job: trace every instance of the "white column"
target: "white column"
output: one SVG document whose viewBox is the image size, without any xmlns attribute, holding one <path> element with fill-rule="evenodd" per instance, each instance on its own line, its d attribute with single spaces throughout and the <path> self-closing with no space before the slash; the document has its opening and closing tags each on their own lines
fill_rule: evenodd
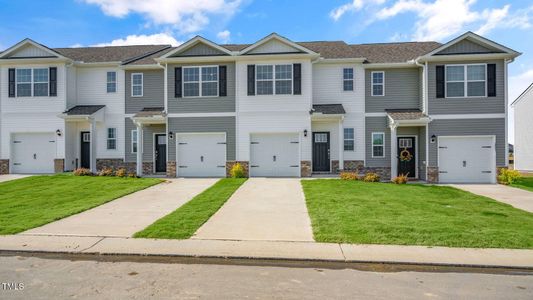
<svg viewBox="0 0 533 300">
<path fill-rule="evenodd" d="M 339 142 L 338 140 L 339 146 L 339 171 L 343 171 L 344 169 L 344 132 L 343 123 L 343 119 L 342 117 L 339 121 L 339 132 L 338 137 L 339 135 Z"/>
<path fill-rule="evenodd" d="M 390 144 L 391 154 L 391 179 L 397 176 L 398 172 L 398 163 L 397 142 L 397 126 L 393 124 L 391 124 L 391 140 Z"/>
<path fill-rule="evenodd" d="M 90 119 L 90 168 L 91 172 L 95 173 L 97 172 L 96 161 L 96 152 L 97 146 L 96 148 L 97 138 L 97 133 L 96 122 L 94 119 Z"/>
<path fill-rule="evenodd" d="M 137 176 L 142 176 L 143 174 L 143 167 L 142 165 L 143 159 L 142 160 L 143 155 L 143 129 L 142 124 L 136 124 L 137 128 L 137 147 L 136 166 L 136 170 Z"/>
</svg>

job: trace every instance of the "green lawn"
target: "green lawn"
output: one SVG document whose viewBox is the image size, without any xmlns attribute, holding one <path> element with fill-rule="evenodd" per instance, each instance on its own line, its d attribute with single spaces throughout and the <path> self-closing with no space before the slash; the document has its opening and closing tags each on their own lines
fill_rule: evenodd
<svg viewBox="0 0 533 300">
<path fill-rule="evenodd" d="M 215 184 L 180 207 L 173 212 L 157 221 L 148 227 L 133 236 L 137 238 L 152 238 L 175 239 L 188 239 L 217 211 L 247 179 L 239 179 L 225 178 L 220 180 Z"/>
<path fill-rule="evenodd" d="M 368 244 L 423 245 L 436 246 L 487 248 L 524 248 L 533 249 L 533 214 L 512 207 L 494 200 L 449 187 L 408 184 L 409 185 L 396 185 L 388 183 L 365 183 L 357 181 L 325 180 L 303 180 L 302 183 L 316 241 L 325 242 Z"/>
<path fill-rule="evenodd" d="M 516 182 L 511 185 L 511 186 L 519 188 L 533 192 L 533 176 L 528 176 L 530 177 L 522 177 Z"/>
<path fill-rule="evenodd" d="M 0 183 L 0 234 L 14 234 L 52 222 L 97 206 L 120 197 L 146 188 L 161 182 L 159 179 L 147 178 L 88 177 L 81 177 L 64 174 L 50 176 L 36 176 Z"/>
</svg>

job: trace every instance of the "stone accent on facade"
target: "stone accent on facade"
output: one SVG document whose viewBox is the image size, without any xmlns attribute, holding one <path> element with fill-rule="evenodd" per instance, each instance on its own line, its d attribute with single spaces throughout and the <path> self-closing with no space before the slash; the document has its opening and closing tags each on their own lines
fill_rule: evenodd
<svg viewBox="0 0 533 300">
<path fill-rule="evenodd" d="M 364 161 L 356 160 L 344 160 L 344 171 L 358 171 L 364 168 Z"/>
<path fill-rule="evenodd" d="M 301 161 L 301 177 L 311 177 L 312 175 L 312 165 L 311 161 Z"/>
<path fill-rule="evenodd" d="M 136 171 L 136 163 L 134 162 L 126 162 L 125 163 L 123 159 L 97 159 L 96 163 L 97 167 L 98 172 L 99 171 L 105 168 L 110 168 L 114 170 L 117 170 L 121 168 L 125 168 L 128 174 L 129 173 L 135 173 Z"/>
<path fill-rule="evenodd" d="M 142 166 L 143 174 L 145 175 L 149 175 L 154 174 L 154 166 L 152 162 L 143 162 Z"/>
<path fill-rule="evenodd" d="M 9 159 L 0 159 L 0 175 L 5 174 L 9 174 Z"/>
<path fill-rule="evenodd" d="M 57 173 L 62 173 L 64 172 L 64 168 L 65 162 L 64 164 L 64 159 L 54 159 L 54 172 Z"/>
<path fill-rule="evenodd" d="M 389 181 L 392 179 L 391 176 L 391 169 L 388 167 L 364 167 L 358 170 L 361 175 L 363 175 L 367 173 L 375 173 L 379 175 L 381 179 L 381 181 Z"/>
<path fill-rule="evenodd" d="M 238 163 L 242 165 L 245 171 L 245 177 L 249 177 L 249 162 L 247 161 L 227 161 L 226 164 L 226 177 L 231 177 L 231 176 L 230 172 L 234 165 Z"/>
<path fill-rule="evenodd" d="M 339 173 L 339 161 L 337 160 L 332 160 L 331 163 L 331 173 L 335 174 Z"/>
<path fill-rule="evenodd" d="M 438 183 L 439 181 L 439 172 L 438 167 L 427 167 L 427 171 L 428 175 L 427 182 L 430 183 Z"/>
<path fill-rule="evenodd" d="M 167 161 L 166 176 L 166 177 L 171 178 L 175 178 L 176 176 L 176 167 L 177 165 L 176 161 Z"/>
</svg>

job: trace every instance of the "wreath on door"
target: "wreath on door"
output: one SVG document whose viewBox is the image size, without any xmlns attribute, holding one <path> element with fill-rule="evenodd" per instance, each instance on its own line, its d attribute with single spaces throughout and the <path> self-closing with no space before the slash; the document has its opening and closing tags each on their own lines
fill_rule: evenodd
<svg viewBox="0 0 533 300">
<path fill-rule="evenodd" d="M 413 156 L 405 147 L 400 153 L 400 161 L 412 161 L 410 160 L 414 157 Z"/>
</svg>

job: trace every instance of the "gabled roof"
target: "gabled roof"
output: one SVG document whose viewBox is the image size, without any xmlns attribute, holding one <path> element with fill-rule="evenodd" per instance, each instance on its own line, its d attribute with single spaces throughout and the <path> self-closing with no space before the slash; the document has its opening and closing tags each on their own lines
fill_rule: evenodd
<svg viewBox="0 0 533 300">
<path fill-rule="evenodd" d="M 197 36 L 193 38 L 170 51 L 158 58 L 162 59 L 169 58 L 186 50 L 198 44 L 198 43 L 202 43 L 206 45 L 222 52 L 228 55 L 233 55 L 232 51 L 217 44 L 200 36 Z"/>
<path fill-rule="evenodd" d="M 366 58 L 366 63 L 402 63 L 407 62 L 425 54 L 441 46 L 441 44 L 436 42 L 402 42 L 400 43 L 387 43 L 365 44 L 354 44 L 350 45 L 352 57 L 361 57 Z"/>
<path fill-rule="evenodd" d="M 170 45 L 136 45 L 132 46 L 117 46 L 95 47 L 65 48 L 54 48 L 54 50 L 75 61 L 88 63 L 115 62 L 122 62 L 142 57 L 162 50 L 171 47 Z"/>
<path fill-rule="evenodd" d="M 533 91 L 533 83 L 531 83 L 528 88 L 523 91 L 511 105 L 512 106 L 514 106 L 524 98 L 524 96 Z"/>
<path fill-rule="evenodd" d="M 344 114 L 346 113 L 344 108 L 342 104 L 320 104 L 318 105 L 313 105 L 313 108 L 312 113 L 327 114 Z"/>
<path fill-rule="evenodd" d="M 105 105 L 79 105 L 70 108 L 63 113 L 64 114 L 68 116 L 89 116 L 95 113 L 101 109 L 105 107 Z"/>
<path fill-rule="evenodd" d="M 284 37 L 276 33 L 271 33 L 271 34 L 265 37 L 253 44 L 247 46 L 239 51 L 239 55 L 244 55 L 248 53 L 266 43 L 273 40 L 277 40 L 300 51 L 304 53 L 317 55 L 317 53 Z"/>
<path fill-rule="evenodd" d="M 0 53 L 0 59 L 3 58 L 9 57 L 9 54 L 11 54 L 15 52 L 19 49 L 28 45 L 31 45 L 45 52 L 50 53 L 50 57 L 60 58 L 64 59 L 67 57 L 65 57 L 61 54 L 55 50 L 47 47 L 28 38 L 25 38 L 25 39 Z"/>
</svg>

